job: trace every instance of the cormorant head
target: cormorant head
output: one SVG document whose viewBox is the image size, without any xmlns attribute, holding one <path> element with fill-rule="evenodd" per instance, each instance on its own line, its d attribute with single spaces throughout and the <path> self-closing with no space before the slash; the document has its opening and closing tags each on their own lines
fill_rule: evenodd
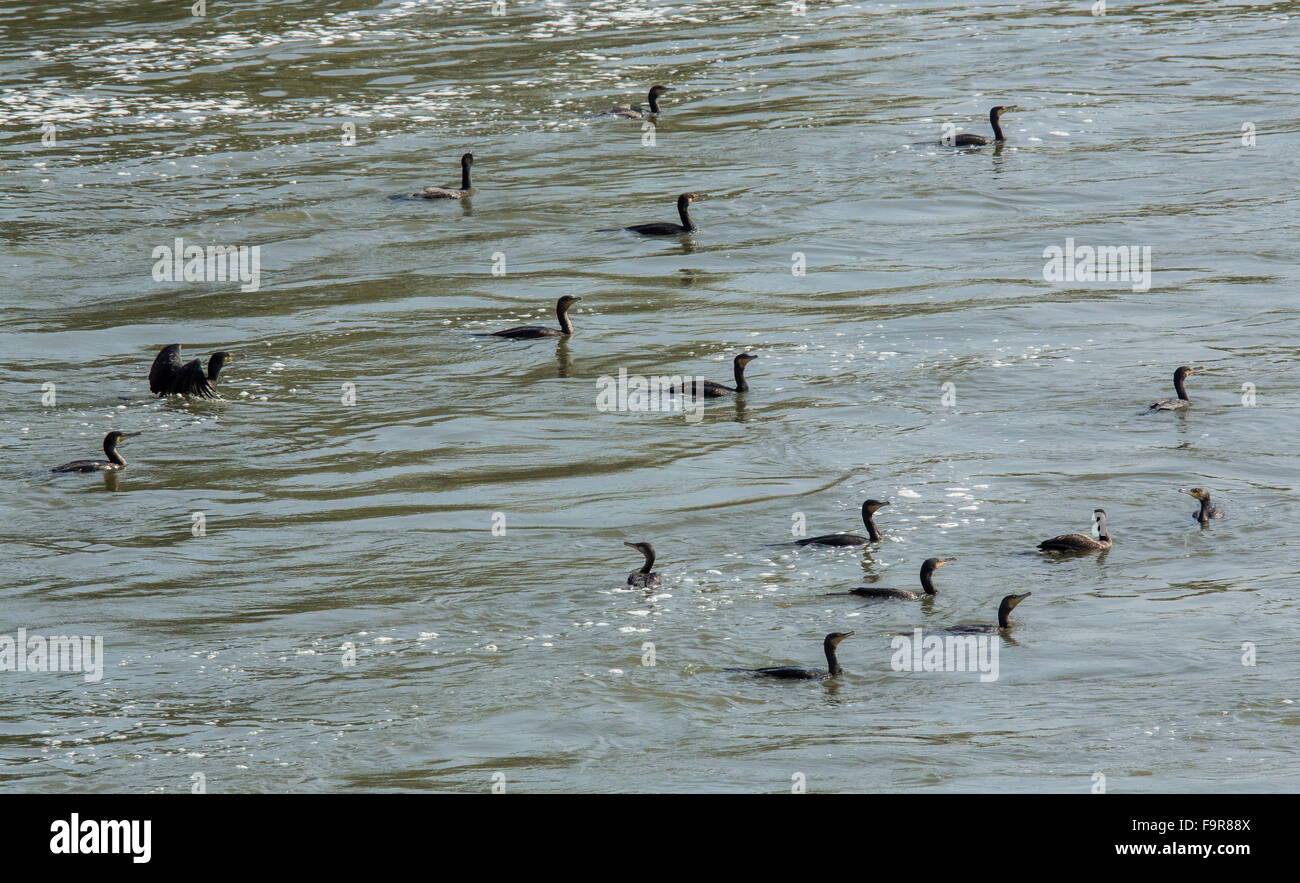
<svg viewBox="0 0 1300 883">
<path fill-rule="evenodd" d="M 227 363 L 233 362 L 235 359 L 232 353 L 224 351 L 220 351 L 212 354 L 209 360 L 208 373 L 210 379 L 216 379 L 219 373 Z"/>
<path fill-rule="evenodd" d="M 1203 500 L 1208 499 L 1210 495 L 1209 492 L 1202 488 L 1196 487 L 1198 488 L 1182 488 L 1178 489 L 1180 493 L 1188 494 L 1198 500 Z"/>
<path fill-rule="evenodd" d="M 583 299 L 579 296 L 565 295 L 558 299 L 557 304 L 557 310 L 561 311 L 565 311 L 574 303 Z"/>
<path fill-rule="evenodd" d="M 990 118 L 995 119 L 1001 117 L 1006 112 L 1019 110 L 1018 106 L 1012 105 L 1000 106 L 993 106 L 990 111 Z"/>
<path fill-rule="evenodd" d="M 932 572 L 945 564 L 958 560 L 955 558 L 929 558 L 924 561 L 923 566 L 923 572 Z"/>
<path fill-rule="evenodd" d="M 839 632 L 827 634 L 824 640 L 825 647 L 835 647 L 843 640 L 856 634 L 854 631 L 847 632 Z"/>
<path fill-rule="evenodd" d="M 869 499 L 864 502 L 863 507 L 864 513 L 873 513 L 886 506 L 890 505 L 890 501 L 881 501 L 873 499 Z"/>
<path fill-rule="evenodd" d="M 624 542 L 624 544 L 641 552 L 645 556 L 652 557 L 656 554 L 654 548 L 651 543 L 644 542 Z"/>
<path fill-rule="evenodd" d="M 1184 365 L 1177 368 L 1175 372 L 1175 382 L 1181 381 L 1190 375 L 1195 373 L 1202 368 L 1199 366 L 1186 366 Z"/>
<path fill-rule="evenodd" d="M 109 431 L 104 438 L 104 445 L 106 449 L 116 447 L 122 439 L 139 435 L 141 433 L 135 432 Z"/>
<path fill-rule="evenodd" d="M 759 355 L 745 352 L 735 356 L 734 362 L 740 365 L 746 365 L 759 357 L 757 356 Z"/>
<path fill-rule="evenodd" d="M 679 208 L 683 208 L 693 202 L 699 199 L 698 195 L 692 192 L 690 193 L 683 193 L 678 198 L 678 204 Z"/>
<path fill-rule="evenodd" d="M 1025 599 L 1031 596 L 1033 592 L 1028 592 L 1021 594 L 1014 594 L 1006 596 L 1002 599 L 1000 606 L 1000 613 L 1004 611 L 1008 613 L 1015 608 Z"/>
<path fill-rule="evenodd" d="M 462 165 L 466 167 L 472 166 L 474 162 L 474 155 L 470 152 L 466 152 L 461 158 Z"/>
<path fill-rule="evenodd" d="M 671 87 L 656 84 L 650 88 L 650 95 L 657 98 L 658 96 L 672 91 Z"/>
</svg>

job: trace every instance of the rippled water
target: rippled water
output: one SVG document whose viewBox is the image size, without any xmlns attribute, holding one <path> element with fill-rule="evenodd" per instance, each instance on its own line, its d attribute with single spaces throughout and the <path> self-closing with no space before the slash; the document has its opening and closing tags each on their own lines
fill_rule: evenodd
<svg viewBox="0 0 1300 883">
<path fill-rule="evenodd" d="M 201 772 L 210 791 L 487 790 L 495 780 L 516 791 L 782 791 L 802 774 L 810 790 L 1087 791 L 1102 772 L 1111 791 L 1295 790 L 1297 569 L 1294 557 L 1297 314 L 1296 3 L 1115 3 L 1099 18 L 1083 3 L 812 3 L 636 2 L 459 3 L 271 2 L 210 5 L 205 19 L 177 14 L 184 4 L 117 1 L 0 10 L 0 145 L 4 174 L 0 363 L 5 631 L 104 636 L 106 676 L 5 672 L 0 778 L 6 790 L 187 791 Z M 1001 595 L 1031 590 L 992 684 L 970 674 L 893 672 L 891 634 L 993 617 Z M 747 397 L 710 405 L 704 418 L 596 410 L 597 377 L 687 372 L 727 381 L 732 355 L 755 351 Z M 260 246 L 262 285 L 154 282 L 153 249 L 174 242 Z M 1043 282 L 1044 249 L 1066 243 L 1151 246 L 1154 284 Z M 219 403 L 151 401 L 144 376 L 157 349 L 179 340 L 193 356 L 235 351 Z M 771 683 L 723 672 L 722 667 L 819 662 L 822 634 L 852 628 L 837 683 Z M 800 513 L 812 534 L 854 529 L 863 498 L 891 499 L 878 519 L 888 539 L 869 551 L 781 547 Z M 1106 557 L 1054 562 L 1029 553 L 1044 536 L 1084 529 L 1095 506 L 1108 510 L 1117 545 Z M 867 583 L 912 589 L 921 559 L 954 555 L 933 602 L 871 604 L 823 594 Z M 582 295 L 571 341 L 504 342 L 467 334 L 548 317 L 562 293 Z M 121 475 L 50 476 L 45 468 L 94 453 L 111 428 L 135 431 Z M 956 151 L 936 144 L 945 123 L 982 133 L 991 104 L 1013 104 L 1005 150 Z M 650 146 L 639 122 L 593 115 L 660 82 L 673 86 Z M 604 229 L 672 218 L 676 194 L 697 191 L 695 236 L 654 241 Z M 454 182 L 463 151 L 476 153 L 476 196 L 461 204 L 389 201 L 386 196 Z M 1197 364 L 1191 413 L 1139 416 L 1180 364 Z M 639 561 L 623 540 L 654 541 L 666 583 L 653 594 L 621 587 Z M 1231 517 L 1200 531 L 1187 485 L 1208 486 Z"/>
</svg>

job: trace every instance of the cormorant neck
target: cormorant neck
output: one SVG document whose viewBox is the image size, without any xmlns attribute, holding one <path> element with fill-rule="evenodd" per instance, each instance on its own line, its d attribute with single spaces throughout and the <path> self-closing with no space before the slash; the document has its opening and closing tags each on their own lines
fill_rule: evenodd
<svg viewBox="0 0 1300 883">
<path fill-rule="evenodd" d="M 218 378 L 218 376 L 223 367 L 223 363 L 218 360 L 214 357 L 209 357 L 207 374 L 209 382 L 215 382 Z"/>
<path fill-rule="evenodd" d="M 733 362 L 733 374 L 737 392 L 743 392 L 749 389 L 748 385 L 744 377 L 745 363 L 737 357 Z M 683 218 L 685 216 L 683 209 Z"/>
<path fill-rule="evenodd" d="M 1177 395 L 1180 400 L 1190 401 L 1185 389 L 1184 383 L 1185 379 L 1183 376 L 1175 376 L 1174 383 Z"/>
<path fill-rule="evenodd" d="M 1004 601 L 999 608 L 998 621 L 999 627 L 1004 629 L 1009 627 L 1009 622 L 1012 608 Z"/>
<path fill-rule="evenodd" d="M 922 567 L 921 574 L 921 584 L 924 590 L 927 595 L 937 595 L 938 593 L 932 581 L 933 568 Z"/>
<path fill-rule="evenodd" d="M 995 141 L 1001 142 L 1005 140 L 1005 136 L 1001 127 L 999 115 L 991 111 L 990 114 L 990 120 L 995 136 Z"/>
<path fill-rule="evenodd" d="M 883 538 L 874 522 L 874 513 L 864 507 L 863 512 L 863 518 L 864 524 L 868 532 L 869 538 L 872 542 L 879 542 Z M 925 584 L 925 575 L 923 574 L 922 583 Z"/>
<path fill-rule="evenodd" d="M 1200 499 L 1200 509 L 1197 516 L 1198 520 L 1202 523 L 1208 522 L 1211 509 L 1211 505 L 1210 498 L 1207 496 Z"/>
<path fill-rule="evenodd" d="M 640 572 L 644 574 L 650 574 L 656 557 L 654 552 L 648 549 L 642 551 L 645 558 L 645 562 Z"/>
<path fill-rule="evenodd" d="M 689 203 L 685 201 L 681 201 L 678 205 L 679 216 L 682 224 L 686 232 L 694 232 L 696 229 L 688 214 L 688 207 Z"/>
<path fill-rule="evenodd" d="M 106 456 L 109 461 L 119 466 L 125 466 L 126 462 L 117 450 L 117 444 L 116 440 L 104 439 L 103 448 Z"/>
<path fill-rule="evenodd" d="M 471 189 L 471 180 L 470 163 L 468 160 L 462 159 L 462 178 L 461 189 L 466 191 Z"/>
<path fill-rule="evenodd" d="M 561 331 L 566 335 L 572 335 L 574 330 L 571 322 L 568 316 L 568 310 L 572 303 L 557 304 L 556 315 Z"/>
<path fill-rule="evenodd" d="M 649 108 L 651 113 L 659 113 L 660 109 L 657 103 L 657 95 L 652 89 L 648 96 Z"/>
<path fill-rule="evenodd" d="M 827 640 L 824 644 L 824 648 L 827 661 L 829 674 L 833 675 L 837 675 L 841 673 L 841 668 L 838 662 L 836 647 L 833 642 Z"/>
</svg>

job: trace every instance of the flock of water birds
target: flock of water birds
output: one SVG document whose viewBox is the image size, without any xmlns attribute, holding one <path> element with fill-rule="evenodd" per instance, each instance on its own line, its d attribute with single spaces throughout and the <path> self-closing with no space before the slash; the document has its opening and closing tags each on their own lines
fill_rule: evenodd
<svg viewBox="0 0 1300 883">
<path fill-rule="evenodd" d="M 150 391 L 160 397 L 220 398 L 217 389 L 219 374 L 235 357 L 227 351 L 213 353 L 205 369 L 199 359 L 182 362 L 180 344 L 167 345 L 157 354 L 149 373 Z M 1083 555 L 1108 552 L 1113 543 L 1105 510 L 1093 510 L 1095 535 L 1069 532 L 1043 541 L 1036 546 L 1041 553 L 1060 555 Z M 823 644 L 828 669 L 787 666 L 724 669 L 769 678 L 804 680 L 833 678 L 842 672 L 836 653 L 840 642 L 856 633 L 851 631 L 826 634 Z M 895 600 L 914 601 L 937 596 L 933 574 L 955 558 L 928 558 L 920 569 L 921 593 L 891 588 L 862 587 L 834 594 L 881 601 Z M 669 392 L 686 397 L 716 398 L 750 392 L 744 368 L 759 356 L 746 352 L 733 357 L 733 386 L 700 379 L 671 387 Z M 884 540 L 874 516 L 890 502 L 868 498 L 860 509 L 867 536 L 840 533 L 795 540 L 794 545 L 835 547 L 866 546 Z M 512 340 L 567 337 L 576 332 L 568 311 L 582 298 L 568 294 L 559 298 L 555 307 L 558 327 L 520 326 L 477 335 Z M 76 460 L 54 468 L 55 473 L 113 472 L 128 466 L 118 449 L 123 439 L 140 434 L 113 430 L 103 438 L 104 460 Z M 689 214 L 689 206 L 699 198 L 696 193 L 681 193 L 676 202 L 680 223 L 660 222 L 631 225 L 621 229 L 643 236 L 683 236 L 697 229 Z M 475 156 L 468 152 L 461 155 L 461 186 L 429 187 L 409 195 L 396 195 L 390 199 L 457 200 L 469 198 L 473 192 L 471 174 Z M 1013 627 L 1011 613 L 1031 592 L 1006 595 L 999 604 L 996 624 L 962 624 L 932 631 L 962 634 L 999 634 Z M 992 107 L 988 115 L 994 137 L 962 133 L 939 142 L 947 147 L 966 148 L 994 145 L 1000 148 L 1006 140 L 1000 121 L 1004 113 L 1020 109 L 1013 104 Z M 662 585 L 662 574 L 653 570 L 657 552 L 650 542 L 627 542 L 644 557 L 644 566 L 628 575 L 627 587 L 649 589 Z M 1192 404 L 1185 387 L 1186 378 L 1202 368 L 1180 365 L 1173 374 L 1175 396 L 1150 403 L 1145 414 L 1184 410 Z M 658 84 L 649 90 L 647 105 L 617 105 L 603 114 L 620 118 L 653 120 L 662 112 L 658 99 L 672 89 Z M 1203 528 L 1224 513 L 1212 504 L 1209 491 L 1196 487 L 1178 489 L 1200 502 L 1193 517 Z"/>
</svg>

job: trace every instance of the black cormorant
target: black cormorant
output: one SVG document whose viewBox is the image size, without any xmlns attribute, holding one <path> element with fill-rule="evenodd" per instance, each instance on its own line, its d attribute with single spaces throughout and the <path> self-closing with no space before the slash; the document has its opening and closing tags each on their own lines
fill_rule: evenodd
<svg viewBox="0 0 1300 883">
<path fill-rule="evenodd" d="M 181 344 L 172 344 L 163 348 L 155 359 L 149 373 L 149 383 L 151 391 L 161 397 L 172 395 L 193 396 L 207 398 L 220 398 L 215 388 L 219 374 L 227 363 L 235 360 L 230 352 L 215 352 L 209 359 L 206 374 L 199 359 L 195 359 L 183 364 L 180 357 Z"/>
<path fill-rule="evenodd" d="M 824 650 L 829 670 L 809 669 L 792 666 L 785 666 L 754 669 L 728 668 L 724 671 L 749 673 L 759 676 L 783 679 L 825 679 L 839 675 L 842 670 L 838 662 L 836 651 L 838 644 L 844 639 L 855 635 L 855 632 L 831 633 L 824 638 Z"/>
<path fill-rule="evenodd" d="M 657 98 L 661 95 L 673 91 L 670 87 L 662 85 L 653 85 L 649 91 L 648 96 L 648 108 L 640 105 L 617 105 L 605 113 L 633 119 L 643 119 L 660 112 Z"/>
<path fill-rule="evenodd" d="M 52 469 L 51 472 L 76 472 L 81 473 L 101 471 L 113 471 L 125 468 L 127 463 L 117 450 L 118 444 L 122 439 L 139 435 L 139 433 L 129 433 L 118 431 L 111 431 L 104 436 L 103 443 L 103 450 L 108 460 L 81 460 L 69 462 Z"/>
<path fill-rule="evenodd" d="M 1010 614 L 1022 600 L 1030 596 L 1033 592 L 1028 592 L 1021 594 L 1013 594 L 1004 597 L 999 605 L 997 625 L 987 624 L 961 625 L 944 628 L 936 631 L 956 633 L 996 633 L 1011 627 Z"/>
<path fill-rule="evenodd" d="M 1108 519 L 1105 511 L 1099 508 L 1094 510 L 1094 518 L 1098 531 L 1099 539 L 1086 534 L 1076 533 L 1060 535 L 1042 542 L 1037 546 L 1040 551 L 1070 553 L 1074 552 L 1083 553 L 1110 549 L 1113 543 L 1108 530 Z"/>
<path fill-rule="evenodd" d="M 682 394 L 690 396 L 697 396 L 701 395 L 706 398 L 715 398 L 737 393 L 748 392 L 749 386 L 744 375 L 747 364 L 756 359 L 757 355 L 746 352 L 738 355 L 733 359 L 733 375 L 735 384 L 734 388 L 711 381 L 691 381 L 681 384 L 675 384 L 669 387 L 668 392 L 672 394 Z"/>
<path fill-rule="evenodd" d="M 691 220 L 688 213 L 688 207 L 690 203 L 697 200 L 698 196 L 693 193 L 684 193 L 677 198 L 677 207 L 681 223 L 675 224 L 667 222 L 653 223 L 629 226 L 623 229 L 645 235 L 654 236 L 673 235 L 694 232 L 697 228 Z"/>
<path fill-rule="evenodd" d="M 990 139 L 984 136 L 965 133 L 957 134 L 953 141 L 953 146 L 979 146 L 1000 143 L 1006 141 L 1000 122 L 1001 115 L 1008 111 L 1018 110 L 1018 106 L 995 106 L 990 109 L 989 118 L 994 134 L 994 138 Z"/>
<path fill-rule="evenodd" d="M 1187 395 L 1184 384 L 1185 378 L 1190 375 L 1202 370 L 1201 366 L 1194 367 L 1188 366 L 1181 366 L 1176 369 L 1173 382 L 1177 397 L 1170 399 L 1162 399 L 1151 404 L 1148 408 L 1148 413 L 1163 411 L 1183 409 L 1191 405 L 1191 401 Z"/>
<path fill-rule="evenodd" d="M 831 546 L 849 546 L 862 545 L 872 542 L 878 542 L 882 541 L 882 536 L 875 524 L 873 516 L 879 509 L 891 504 L 887 501 L 880 501 L 868 498 L 862 505 L 862 518 L 868 533 L 868 539 L 852 534 L 840 534 L 826 535 L 798 540 L 795 544 L 801 546 L 813 544 Z"/>
<path fill-rule="evenodd" d="M 629 573 L 627 585 L 639 588 L 650 588 L 662 585 L 661 573 L 651 571 L 657 556 L 653 545 L 647 542 L 624 542 L 624 544 L 641 552 L 645 559 L 642 569 Z"/>
<path fill-rule="evenodd" d="M 472 188 L 471 181 L 471 168 L 474 162 L 474 155 L 466 152 L 461 158 L 462 179 L 460 188 L 448 187 L 449 188 L 428 187 L 419 192 L 412 194 L 412 198 L 431 199 L 451 199 L 458 200 L 469 196 Z"/>
<path fill-rule="evenodd" d="M 845 592 L 829 594 L 834 595 L 853 595 L 866 598 L 881 599 L 918 600 L 923 596 L 911 591 L 887 588 L 861 587 Z M 920 580 L 924 595 L 935 596 L 938 592 L 932 581 L 933 572 L 947 563 L 954 562 L 956 558 L 930 558 L 925 560 L 920 571 Z"/>
<path fill-rule="evenodd" d="M 512 339 L 534 339 L 538 338 L 568 336 L 574 334 L 574 327 L 568 316 L 568 311 L 573 304 L 583 298 L 578 296 L 566 295 L 558 299 L 556 305 L 556 314 L 559 325 L 559 329 L 543 326 L 521 326 L 490 333 L 477 334 L 476 336 L 485 337 L 491 336 Z"/>
</svg>

